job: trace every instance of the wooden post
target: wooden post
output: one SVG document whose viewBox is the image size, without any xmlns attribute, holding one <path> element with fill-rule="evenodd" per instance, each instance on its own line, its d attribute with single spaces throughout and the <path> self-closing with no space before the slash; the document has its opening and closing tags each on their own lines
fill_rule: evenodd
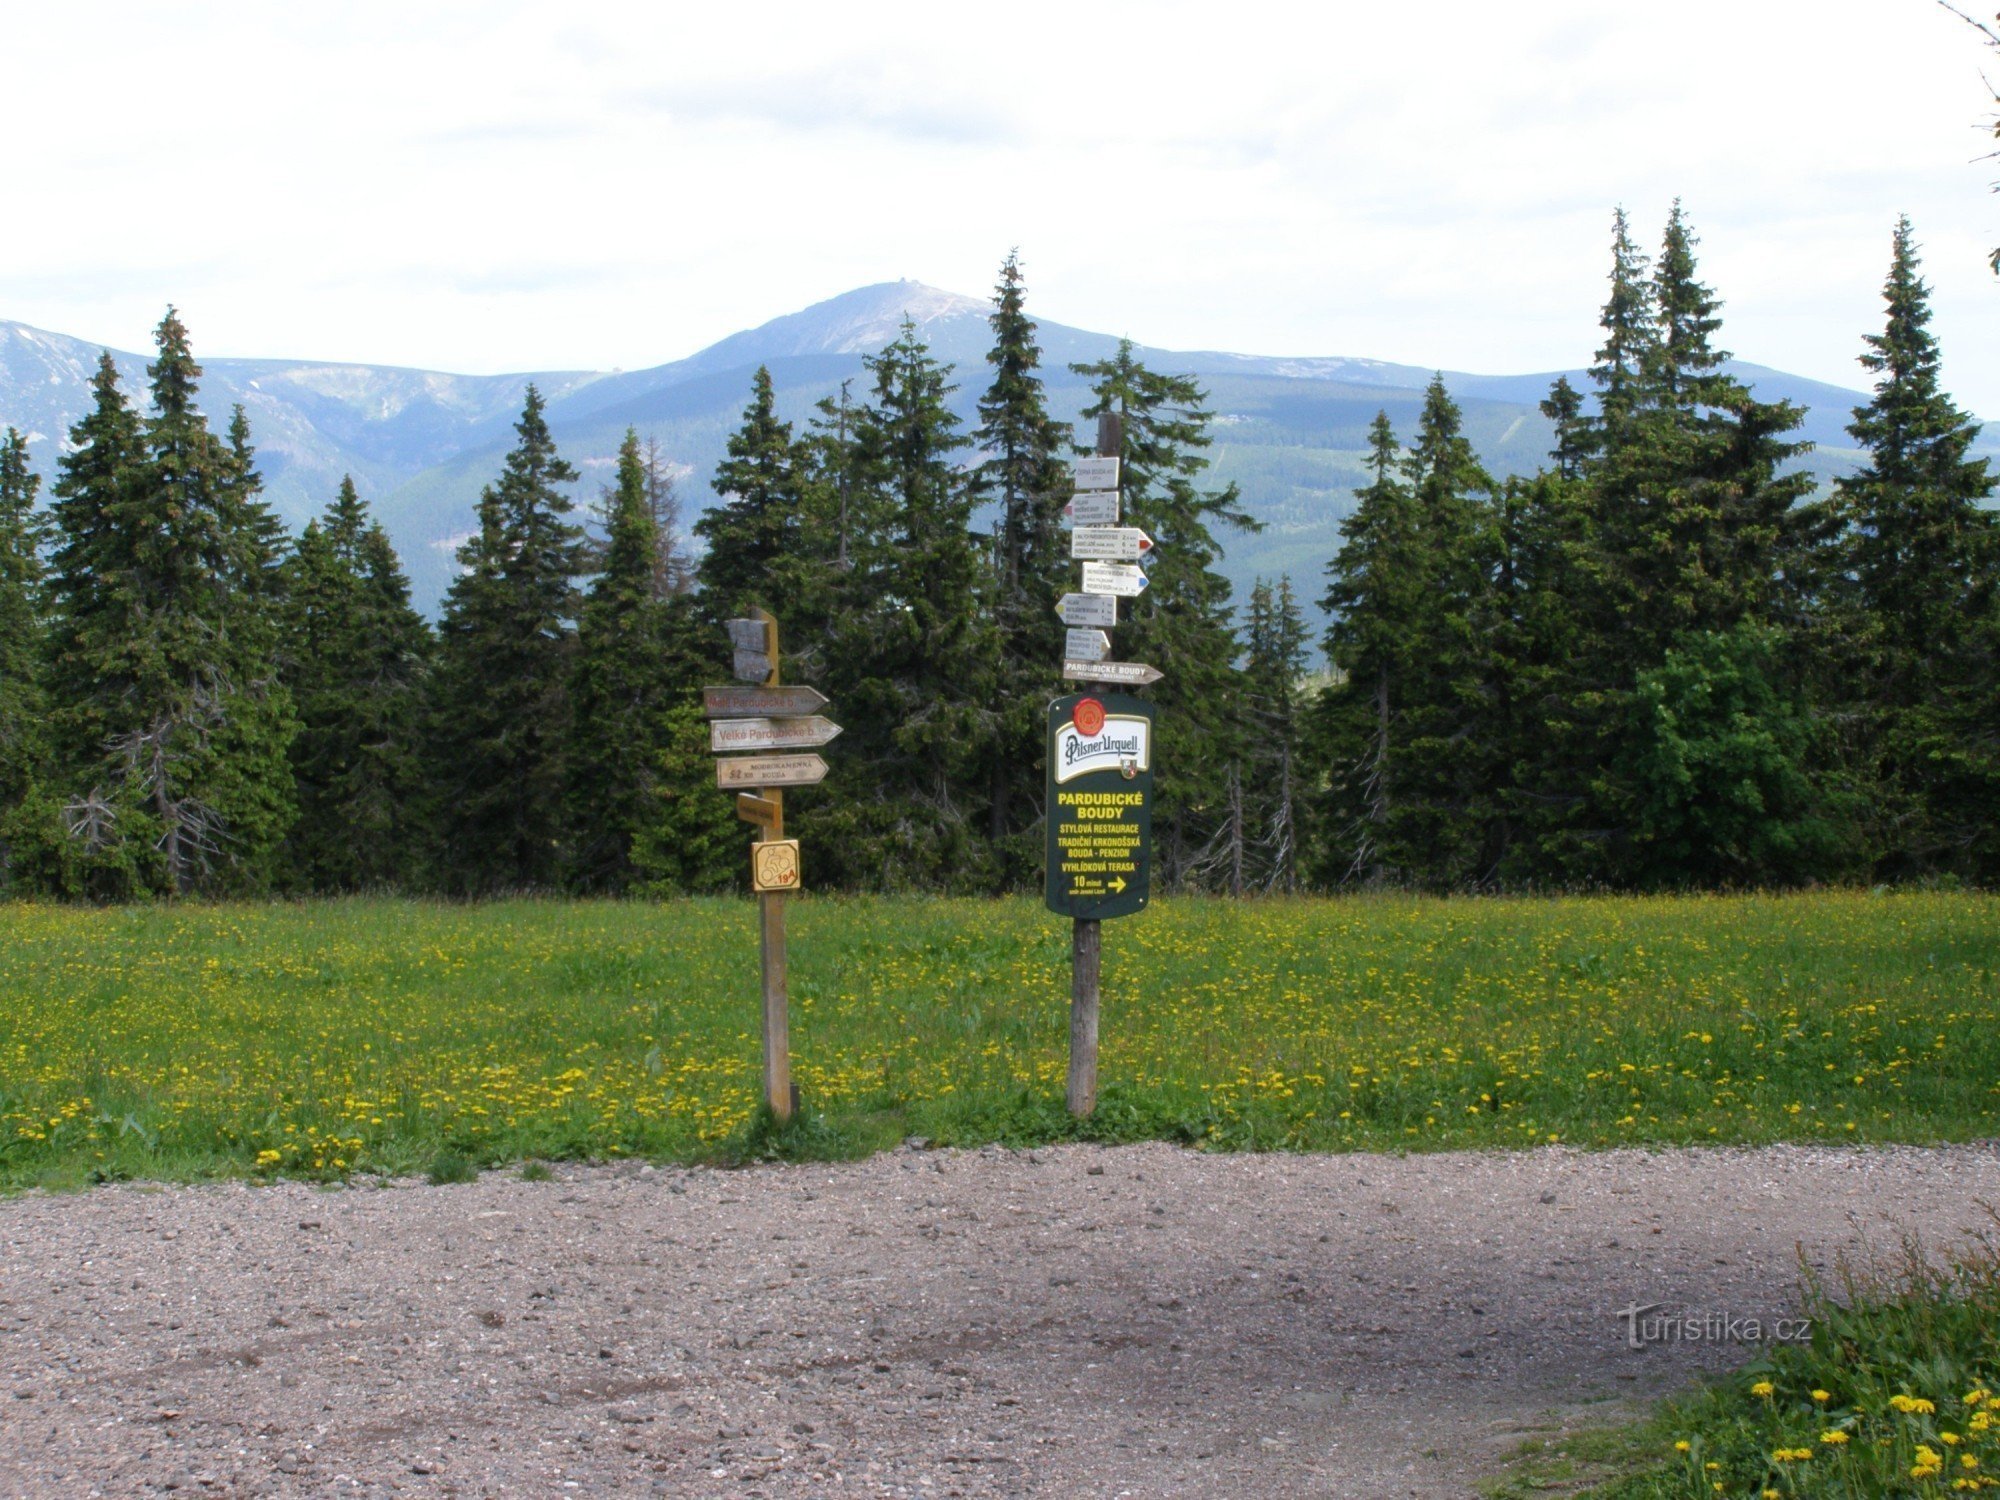
<svg viewBox="0 0 2000 1500">
<path fill-rule="evenodd" d="M 763 1093 L 766 1106 L 781 1123 L 792 1118 L 794 1102 L 790 1074 L 785 892 L 761 892 L 758 897 L 760 912 L 760 951 L 762 986 Z M 764 685 L 771 688 L 781 686 L 777 621 L 763 609 L 755 609 L 752 615 L 765 624 L 771 672 Z M 765 788 L 758 793 L 773 803 L 776 811 L 770 823 L 761 828 L 759 842 L 783 839 L 783 791 L 778 788 Z"/>
<path fill-rule="evenodd" d="M 1070 1052 L 1065 1104 L 1070 1114 L 1080 1119 L 1094 1113 L 1097 1091 L 1101 948 L 1101 923 L 1095 919 L 1073 919 L 1072 954 L 1072 999 L 1070 1019 Z M 1099 415 L 1096 452 L 1099 457 L 1119 457 L 1122 447 L 1120 417 L 1108 411 Z"/>
</svg>

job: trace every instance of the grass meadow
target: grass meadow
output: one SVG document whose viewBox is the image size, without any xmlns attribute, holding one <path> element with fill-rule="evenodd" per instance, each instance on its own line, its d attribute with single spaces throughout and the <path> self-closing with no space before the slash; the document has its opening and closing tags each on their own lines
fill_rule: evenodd
<svg viewBox="0 0 2000 1500">
<path fill-rule="evenodd" d="M 797 899 L 790 921 L 794 1067 L 805 1108 L 783 1133 L 757 1118 L 756 908 L 744 899 L 649 904 L 524 901 L 465 906 L 384 900 L 113 909 L 0 905 L 0 1187 L 60 1186 L 126 1178 L 404 1173 L 451 1161 L 640 1157 L 682 1160 L 863 1153 L 912 1134 L 951 1144 L 1166 1138 L 1214 1149 L 1409 1150 L 1804 1140 L 1937 1140 L 2000 1135 L 2000 898 L 1971 894 L 1845 892 L 1732 898 L 1170 900 L 1105 928 L 1101 1108 L 1081 1125 L 1063 1113 L 1069 929 L 1034 900 Z"/>
</svg>

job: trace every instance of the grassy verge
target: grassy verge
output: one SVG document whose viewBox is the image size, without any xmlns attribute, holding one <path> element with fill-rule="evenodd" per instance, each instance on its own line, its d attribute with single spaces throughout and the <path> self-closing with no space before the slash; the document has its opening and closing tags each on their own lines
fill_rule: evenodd
<svg viewBox="0 0 2000 1500">
<path fill-rule="evenodd" d="M 2000 1134 L 2000 901 L 1980 895 L 1838 893 L 1742 899 L 1170 901 L 1106 929 L 1101 1109 L 1082 1127 L 1062 1113 L 1069 931 L 1036 903 L 804 898 L 791 918 L 794 1063 L 808 1118 L 780 1133 L 758 1127 L 755 909 L 743 901 L 447 905 L 378 901 L 114 910 L 0 906 L 0 1187 L 109 1178 L 429 1171 L 446 1155 L 472 1162 L 630 1155 L 680 1159 L 853 1155 L 914 1133 L 947 1143 L 1164 1138 L 1221 1148 L 1374 1149 L 1962 1138 Z"/>
<path fill-rule="evenodd" d="M 1630 1427 L 1565 1436 L 1564 1445 L 1589 1453 L 1597 1472 L 1548 1465 L 1540 1448 L 1525 1448 L 1488 1493 L 1511 1500 L 1535 1492 L 1584 1495 L 1596 1500 L 1714 1500 L 1714 1496 L 1775 1500 L 1965 1494 L 2000 1489 L 2000 1261 L 1990 1244 L 1939 1266 L 1912 1243 L 1898 1264 L 1864 1273 L 1844 1271 L 1833 1286 L 1808 1276 L 1804 1310 L 1814 1323 L 1810 1343 L 1780 1345 L 1748 1367 Z M 1567 1479 L 1600 1481 L 1585 1489 Z"/>
</svg>

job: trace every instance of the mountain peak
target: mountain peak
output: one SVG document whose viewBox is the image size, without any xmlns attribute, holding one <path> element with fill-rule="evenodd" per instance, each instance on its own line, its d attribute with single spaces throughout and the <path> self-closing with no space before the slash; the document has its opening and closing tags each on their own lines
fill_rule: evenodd
<svg viewBox="0 0 2000 1500">
<path fill-rule="evenodd" d="M 897 280 L 853 289 L 724 339 L 699 352 L 687 363 L 696 368 L 717 369 L 781 358 L 819 355 L 874 354 L 896 339 L 905 316 L 923 329 L 968 318 L 984 319 L 990 309 L 985 301 L 910 280 Z"/>
</svg>

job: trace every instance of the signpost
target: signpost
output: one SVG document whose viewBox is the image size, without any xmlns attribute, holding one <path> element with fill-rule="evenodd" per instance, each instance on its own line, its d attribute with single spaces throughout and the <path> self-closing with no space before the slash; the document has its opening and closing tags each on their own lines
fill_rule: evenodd
<svg viewBox="0 0 2000 1500">
<path fill-rule="evenodd" d="M 1149 581 L 1143 569 L 1131 564 L 1103 562 L 1084 562 L 1081 571 L 1081 586 L 1085 593 L 1136 598 L 1143 593 Z"/>
<path fill-rule="evenodd" d="M 758 897 L 762 983 L 763 1100 L 775 1118 L 787 1121 L 796 1109 L 796 1093 L 790 1074 L 785 898 L 801 887 L 802 867 L 799 841 L 784 836 L 782 787 L 820 783 L 829 768 L 817 754 L 803 753 L 724 758 L 716 762 L 717 787 L 736 792 L 736 815 L 760 829 L 751 849 L 751 884 Z M 703 689 L 713 751 L 778 750 L 824 745 L 841 733 L 841 727 L 815 713 L 829 701 L 811 687 L 781 687 L 777 621 L 759 609 L 752 618 L 724 622 L 734 655 L 733 675 L 756 686 L 713 686 Z"/>
<path fill-rule="evenodd" d="M 1149 900 L 1155 709 L 1143 699 L 1096 690 L 1056 699 L 1048 708 L 1046 905 L 1073 920 L 1069 1067 L 1065 1100 L 1071 1115 L 1092 1114 L 1096 1103 L 1102 919 L 1139 912 Z M 1081 592 L 1065 594 L 1055 608 L 1067 627 L 1063 677 L 1144 687 L 1163 675 L 1147 664 L 1104 661 L 1111 648 L 1105 629 L 1117 625 L 1117 598 L 1138 598 L 1148 586 L 1147 574 L 1133 562 L 1152 554 L 1154 541 L 1139 527 L 1119 527 L 1121 420 L 1109 412 L 1099 416 L 1096 456 L 1075 460 L 1075 493 L 1064 510 L 1073 527 L 1070 555 L 1081 562 Z"/>
</svg>

